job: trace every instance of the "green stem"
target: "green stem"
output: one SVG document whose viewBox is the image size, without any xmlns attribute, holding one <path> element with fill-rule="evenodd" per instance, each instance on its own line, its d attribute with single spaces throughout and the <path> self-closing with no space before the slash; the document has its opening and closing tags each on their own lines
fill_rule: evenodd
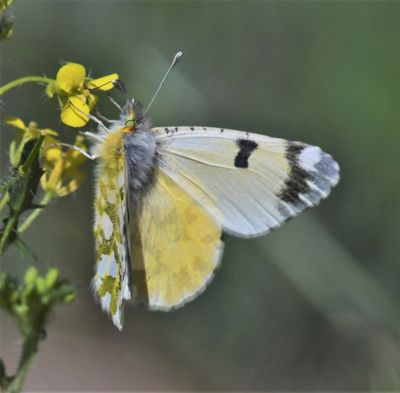
<svg viewBox="0 0 400 393">
<path fill-rule="evenodd" d="M 0 203 L 0 213 L 7 204 L 10 200 L 10 196 L 8 190 L 6 190 L 1 198 Z"/>
<path fill-rule="evenodd" d="M 2 233 L 2 235 L 0 241 L 0 255 L 2 255 L 6 249 L 9 244 L 9 240 L 13 233 L 13 231 L 17 223 L 18 219 L 18 218 L 15 214 L 8 219 L 5 227 Z"/>
<path fill-rule="evenodd" d="M 21 234 L 27 230 L 28 228 L 44 209 L 44 206 L 48 204 L 54 197 L 54 193 L 47 192 L 39 203 L 42 206 L 33 210 L 30 214 L 23 222 L 18 228 L 18 234 Z"/>
<path fill-rule="evenodd" d="M 31 168 L 35 159 L 36 161 L 39 154 L 41 146 L 44 140 L 44 136 L 42 135 L 36 140 L 35 144 L 24 163 L 18 168 L 19 175 L 22 177 L 25 177 Z"/>
<path fill-rule="evenodd" d="M 1 256 L 16 237 L 16 230 L 20 216 L 24 211 L 30 207 L 38 185 L 41 174 L 41 170 L 39 165 L 38 156 L 40 148 L 44 139 L 43 135 L 36 140 L 36 142 L 24 163 L 19 169 L 21 181 L 19 189 L 13 199 L 10 208 L 11 214 L 6 221 L 4 229 L 2 231 L 0 241 L 0 254 Z"/>
<path fill-rule="evenodd" d="M 28 371 L 34 356 L 37 352 L 38 348 L 39 334 L 32 334 L 24 338 L 23 350 L 16 374 L 14 376 L 8 390 L 9 393 L 20 393 Z"/>
<path fill-rule="evenodd" d="M 41 76 L 26 76 L 28 77 L 23 77 L 10 82 L 1 87 L 0 88 L 0 96 L 12 89 L 26 83 L 43 83 L 47 84 L 54 80 L 49 78 Z"/>
</svg>

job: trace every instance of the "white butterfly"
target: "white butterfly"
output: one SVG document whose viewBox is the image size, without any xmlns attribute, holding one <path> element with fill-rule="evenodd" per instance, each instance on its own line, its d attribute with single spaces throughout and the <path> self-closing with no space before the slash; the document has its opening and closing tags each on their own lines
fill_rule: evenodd
<svg viewBox="0 0 400 393">
<path fill-rule="evenodd" d="M 97 263 L 93 286 L 103 308 L 111 317 L 117 327 L 122 330 L 124 301 L 130 299 L 151 309 L 168 310 L 178 307 L 195 297 L 204 290 L 221 258 L 223 248 L 222 231 L 241 237 L 260 236 L 279 226 L 288 219 L 326 198 L 339 179 L 339 167 L 332 157 L 317 147 L 251 133 L 226 129 L 193 126 L 150 128 L 149 121 L 139 105 L 129 100 L 121 112 L 120 118 L 109 127 L 101 126 L 98 134 L 89 134 L 96 139 L 92 157 L 98 158 L 96 189 L 94 230 L 97 250 Z"/>
</svg>

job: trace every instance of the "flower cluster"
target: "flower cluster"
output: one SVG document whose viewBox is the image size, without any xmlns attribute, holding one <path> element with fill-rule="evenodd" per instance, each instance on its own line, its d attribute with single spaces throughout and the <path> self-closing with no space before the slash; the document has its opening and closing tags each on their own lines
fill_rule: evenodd
<svg viewBox="0 0 400 393">
<path fill-rule="evenodd" d="M 20 117 L 5 117 L 4 122 L 13 129 L 14 135 L 9 147 L 9 158 L 10 168 L 5 178 L 0 181 L 0 257 L 2 257 L 11 245 L 16 246 L 25 258 L 37 262 L 37 257 L 22 237 L 26 229 L 28 229 L 50 202 L 57 198 L 69 195 L 77 190 L 85 179 L 84 165 L 88 156 L 83 134 L 77 134 L 72 145 L 62 141 L 58 132 L 50 128 L 41 128 L 36 121 L 25 122 Z M 13 374 L 9 374 L 2 359 L 0 357 L 0 391 L 20 392 L 30 365 L 39 348 L 39 342 L 44 338 L 48 317 L 56 305 L 70 303 L 77 295 L 76 289 L 60 277 L 58 269 L 52 268 L 45 274 L 41 274 L 34 265 L 26 270 L 23 280 L 19 282 L 6 273 L 0 274 L 0 308 L 12 317 L 22 337 L 22 347 L 20 360 Z M 54 79 L 43 76 L 26 76 L 12 81 L 0 87 L 0 97 L 7 92 L 26 83 L 34 83 L 46 87 L 46 96 L 56 98 L 61 110 L 61 122 L 75 128 L 85 126 L 91 117 L 90 113 L 96 106 L 100 96 L 97 92 L 111 90 L 118 79 L 118 74 L 114 73 L 97 79 L 89 77 L 84 66 L 76 63 L 67 63 L 59 69 Z M 9 7 L 14 0 L 0 0 L 0 40 L 10 37 L 12 30 L 12 18 Z"/>
<path fill-rule="evenodd" d="M 48 128 L 39 128 L 36 122 L 32 121 L 26 124 L 19 117 L 7 117 L 5 122 L 14 128 L 15 135 L 10 145 L 9 151 L 10 163 L 13 168 L 17 169 L 21 167 L 27 155 L 27 150 L 37 138 L 43 137 L 39 157 L 40 167 L 44 170 L 39 182 L 44 192 L 53 196 L 65 196 L 77 190 L 84 180 L 85 176 L 81 168 L 87 158 L 81 153 L 87 151 L 83 136 L 77 136 L 73 145 L 66 150 L 61 147 L 65 145 L 59 141 L 57 132 Z M 89 120 L 91 113 L 98 101 L 97 91 L 108 91 L 114 87 L 114 83 L 118 80 L 118 74 L 114 73 L 95 79 L 88 77 L 84 66 L 77 63 L 67 63 L 58 70 L 55 79 L 33 76 L 19 79 L 0 87 L 0 95 L 15 87 L 28 82 L 46 84 L 46 94 L 50 97 L 57 97 L 61 112 L 61 121 L 65 124 L 72 127 L 84 127 Z M 0 0 L 0 9 L 6 8 L 12 0 Z"/>
<path fill-rule="evenodd" d="M 61 279 L 59 273 L 58 269 L 52 268 L 42 277 L 36 267 L 32 266 L 26 270 L 23 281 L 19 286 L 7 273 L 0 274 L 0 309 L 5 309 L 14 317 L 23 336 L 28 336 L 33 334 L 40 335 L 45 325 L 46 320 L 51 311 L 57 303 L 61 303 L 66 304 L 72 302 L 76 297 L 76 289 L 66 281 Z"/>
<path fill-rule="evenodd" d="M 49 142 L 44 147 L 44 151 L 42 155 L 41 163 L 44 173 L 40 179 L 41 186 L 44 191 L 55 195 L 59 197 L 65 196 L 77 190 L 83 182 L 85 178 L 85 173 L 82 169 L 82 165 L 86 162 L 86 158 L 82 153 L 70 146 L 65 152 L 55 138 L 50 138 Z M 84 151 L 87 151 L 83 136 L 77 135 L 74 145 Z"/>
<path fill-rule="evenodd" d="M 10 145 L 9 154 L 11 167 L 17 168 L 23 164 L 22 159 L 23 154 L 28 143 L 42 136 L 44 137 L 39 156 L 40 163 L 43 173 L 40 179 L 40 184 L 44 192 L 60 197 L 65 196 L 77 190 L 83 182 L 85 178 L 85 174 L 81 169 L 87 158 L 80 152 L 73 147 L 77 147 L 82 151 L 87 152 L 83 136 L 79 135 L 76 137 L 74 145 L 64 151 L 61 144 L 57 138 L 58 132 L 46 128 L 42 129 L 38 127 L 37 123 L 31 121 L 27 126 L 20 118 L 14 117 L 8 117 L 5 122 L 15 129 L 15 135 Z"/>
<path fill-rule="evenodd" d="M 27 123 L 17 117 L 5 117 L 5 123 L 14 129 L 14 136 L 9 148 L 9 156 L 11 169 L 9 178 L 0 183 L 0 209 L 2 226 L 0 226 L 0 255 L 13 243 L 32 256 L 29 249 L 19 237 L 53 199 L 69 195 L 77 190 L 85 179 L 85 172 L 83 166 L 87 159 L 86 148 L 83 135 L 76 135 L 73 146 L 60 141 L 58 132 L 49 128 L 41 128 L 34 120 Z M 99 98 L 95 92 L 111 90 L 118 79 L 118 74 L 114 73 L 95 79 L 88 77 L 84 66 L 76 63 L 69 63 L 62 66 L 58 71 L 54 80 L 44 76 L 27 76 L 8 83 L 0 87 L 0 96 L 12 89 L 26 83 L 35 83 L 46 86 L 46 94 L 50 97 L 57 97 L 58 102 L 61 109 L 61 120 L 64 124 L 74 127 L 83 127 L 91 117 L 90 113 L 96 105 Z M 0 12 L 9 5 L 12 0 L 0 0 Z M 42 191 L 40 200 L 38 194 L 41 187 Z"/>
<path fill-rule="evenodd" d="M 48 141 L 50 137 L 58 136 L 58 133 L 50 129 L 40 129 L 35 121 L 31 121 L 27 126 L 20 118 L 16 117 L 6 117 L 5 123 L 13 127 L 15 131 L 14 137 L 10 145 L 9 152 L 10 163 L 13 168 L 18 168 L 22 163 L 22 155 L 27 144 L 27 143 L 32 141 L 40 137 L 40 136 L 44 136 L 44 145 Z"/>
<path fill-rule="evenodd" d="M 44 76 L 28 76 L 17 79 L 6 84 L 0 87 L 0 96 L 12 89 L 26 83 L 35 83 L 46 86 L 46 93 L 48 97 L 57 97 L 61 111 L 61 121 L 66 125 L 77 128 L 85 126 L 89 120 L 89 115 L 96 105 L 99 97 L 94 93 L 100 91 L 108 91 L 113 88 L 119 77 L 117 73 L 113 73 L 99 78 L 94 79 L 87 76 L 85 67 L 77 63 L 67 63 L 59 69 L 54 80 Z"/>
<path fill-rule="evenodd" d="M 97 102 L 97 96 L 93 94 L 95 90 L 108 91 L 114 87 L 114 83 L 118 78 L 118 74 L 114 73 L 97 79 L 91 79 L 86 76 L 86 71 L 83 65 L 75 63 L 68 63 L 60 68 L 56 75 L 56 79 L 47 85 L 46 92 L 49 97 L 57 96 L 61 110 L 61 122 L 72 127 L 83 127 L 89 120 L 88 114 L 93 110 Z"/>
</svg>

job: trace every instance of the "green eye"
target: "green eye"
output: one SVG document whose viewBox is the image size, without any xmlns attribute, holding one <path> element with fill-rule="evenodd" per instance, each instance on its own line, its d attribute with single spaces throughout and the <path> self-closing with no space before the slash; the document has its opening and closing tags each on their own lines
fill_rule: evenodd
<svg viewBox="0 0 400 393">
<path fill-rule="evenodd" d="M 131 119 L 129 121 L 128 119 L 125 123 L 125 127 L 128 128 L 134 128 L 136 124 L 135 120 Z"/>
</svg>

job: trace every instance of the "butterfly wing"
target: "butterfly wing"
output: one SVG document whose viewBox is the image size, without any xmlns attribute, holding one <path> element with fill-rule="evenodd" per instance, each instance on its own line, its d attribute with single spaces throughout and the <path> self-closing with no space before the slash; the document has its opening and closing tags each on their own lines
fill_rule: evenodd
<svg viewBox="0 0 400 393">
<path fill-rule="evenodd" d="M 339 166 L 329 154 L 323 152 L 320 148 L 301 143 L 233 130 L 202 127 L 169 127 L 153 129 L 159 148 L 159 161 L 160 169 L 184 189 L 220 223 L 225 231 L 234 235 L 246 237 L 262 235 L 309 207 L 317 204 L 328 195 L 331 189 L 339 181 Z"/>
<path fill-rule="evenodd" d="M 165 174 L 160 171 L 156 171 L 154 178 L 155 183 L 143 198 L 133 218 L 130 229 L 131 235 L 131 260 L 134 298 L 139 304 L 143 304 L 151 309 L 166 310 L 179 306 L 190 300 L 203 290 L 212 277 L 213 273 L 219 262 L 223 246 L 221 239 L 221 225 L 187 193 Z"/>
<path fill-rule="evenodd" d="M 100 153 L 101 159 L 97 166 L 95 196 L 95 212 L 94 233 L 96 245 L 96 271 L 92 284 L 95 294 L 100 301 L 102 307 L 111 317 L 115 325 L 121 330 L 123 323 L 123 302 L 131 298 L 130 287 L 130 272 L 129 241 L 126 224 L 127 217 L 126 178 L 126 167 L 124 161 L 122 133 L 115 132 L 101 148 Z"/>
</svg>

